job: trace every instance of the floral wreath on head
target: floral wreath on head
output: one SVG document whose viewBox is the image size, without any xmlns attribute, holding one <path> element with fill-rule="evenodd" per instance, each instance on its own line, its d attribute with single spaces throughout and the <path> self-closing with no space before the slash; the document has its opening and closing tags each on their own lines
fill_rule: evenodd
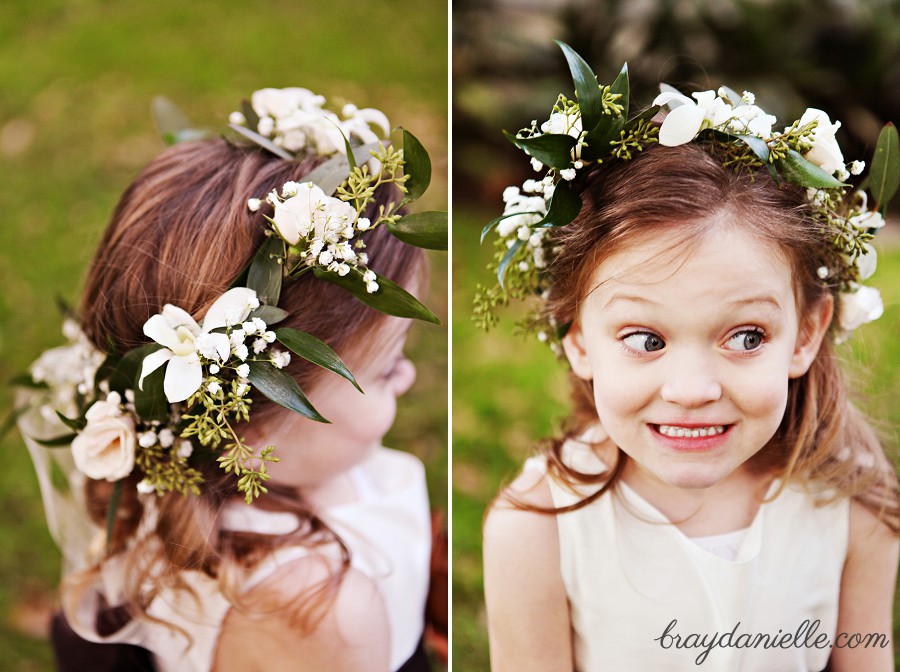
<svg viewBox="0 0 900 672">
<path fill-rule="evenodd" d="M 548 298 L 553 279 L 547 268 L 559 250 L 547 237 L 553 228 L 569 225 L 581 211 L 582 200 L 571 184 L 580 171 L 608 161 L 628 161 L 653 143 L 675 146 L 697 141 L 712 145 L 725 157 L 724 164 L 738 170 L 765 167 L 777 185 L 783 180 L 806 188 L 813 216 L 825 223 L 833 251 L 829 264 L 816 270 L 820 279 L 839 290 L 840 310 L 835 322 L 835 340 L 842 341 L 856 328 L 881 316 L 884 307 L 877 289 L 861 284 L 875 272 L 876 254 L 869 241 L 883 225 L 887 206 L 900 185 L 900 143 L 895 125 L 887 123 L 879 135 L 869 176 L 865 180 L 872 201 L 863 188 L 853 189 L 845 180 L 864 171 L 866 165 L 859 160 L 846 165 L 834 133 L 841 126 L 821 110 L 807 109 L 801 118 L 779 132 L 772 129 L 777 120 L 756 105 L 753 93 L 738 94 L 727 87 L 685 95 L 663 83 L 651 108 L 629 118 L 630 92 L 627 63 L 611 85 L 601 85 L 585 60 L 567 44 L 557 41 L 567 60 L 575 85 L 576 101 L 560 94 L 547 121 L 505 136 L 528 155 L 535 171 L 544 173 L 541 178 L 526 180 L 521 187 L 512 186 L 503 191 L 504 213 L 483 228 L 482 241 L 496 227 L 496 255 L 489 267 L 497 276 L 497 285 L 477 287 L 473 318 L 485 330 L 498 322 L 497 309 L 513 299 Z M 569 326 L 558 324 L 538 307 L 519 326 L 549 344 L 557 355 L 561 354 L 560 341 Z M 670 108 L 660 126 L 653 122 L 662 106 Z"/>
<path fill-rule="evenodd" d="M 369 307 L 390 315 L 439 323 L 438 317 L 400 286 L 369 269 L 365 242 L 357 234 L 383 226 L 408 245 L 437 250 L 447 250 L 447 212 L 400 213 L 427 190 L 431 175 L 431 162 L 422 144 L 403 128 L 401 148 L 394 148 L 388 138 L 390 126 L 382 111 L 345 104 L 339 114 L 326 109 L 326 99 L 302 88 L 260 89 L 229 118 L 231 128 L 241 137 L 282 158 L 294 161 L 314 156 L 325 159 L 301 181 L 275 185 L 269 195 L 247 194 L 248 211 L 259 212 L 264 200 L 272 206 L 272 216 L 259 214 L 266 223 L 266 238 L 248 266 L 198 321 L 179 306 L 168 304 L 142 326 L 149 343 L 124 353 L 98 351 L 82 332 L 72 313 L 67 314 L 63 330 L 69 344 L 46 351 L 16 383 L 32 391 L 16 412 L 26 438 L 45 447 L 72 448 L 65 458 L 74 464 L 72 474 L 115 483 L 106 525 L 110 536 L 123 481 L 137 469 L 143 478 L 136 487 L 141 494 L 198 494 L 203 477 L 196 467 L 199 460 L 216 460 L 225 472 L 232 473 L 248 504 L 267 490 L 268 463 L 278 461 L 272 445 L 257 451 L 238 434 L 236 423 L 249 420 L 253 388 L 270 400 L 315 421 L 326 422 L 284 368 L 295 355 L 343 377 L 363 392 L 349 369 L 330 347 L 312 334 L 276 325 L 289 315 L 278 306 L 282 285 L 308 273 L 345 289 Z M 170 102 L 157 98 L 153 106 L 159 128 L 169 144 L 206 137 L 208 133 L 195 130 Z M 393 184 L 398 198 L 380 207 L 374 221 L 362 216 L 378 186 Z M 46 503 L 50 475 L 38 471 Z"/>
</svg>

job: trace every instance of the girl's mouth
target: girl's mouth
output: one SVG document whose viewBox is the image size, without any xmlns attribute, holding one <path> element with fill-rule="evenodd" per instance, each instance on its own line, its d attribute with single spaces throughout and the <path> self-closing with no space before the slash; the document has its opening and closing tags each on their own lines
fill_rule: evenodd
<svg viewBox="0 0 900 672">
<path fill-rule="evenodd" d="M 697 452 L 711 450 L 720 447 L 728 436 L 733 424 L 713 424 L 705 425 L 692 423 L 690 426 L 686 425 L 650 424 L 651 431 L 656 437 L 660 441 L 666 446 L 677 451 L 688 452 Z"/>
<path fill-rule="evenodd" d="M 717 425 L 705 427 L 686 427 L 671 425 L 656 425 L 655 427 L 658 432 L 666 436 L 673 437 L 680 437 L 695 438 L 718 435 L 725 432 L 727 426 L 721 425 Z"/>
</svg>

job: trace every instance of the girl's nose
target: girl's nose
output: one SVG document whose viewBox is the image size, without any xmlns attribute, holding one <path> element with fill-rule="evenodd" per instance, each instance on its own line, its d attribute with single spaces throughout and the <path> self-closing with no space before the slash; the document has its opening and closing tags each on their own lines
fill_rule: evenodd
<svg viewBox="0 0 900 672">
<path fill-rule="evenodd" d="M 408 359 L 404 358 L 397 364 L 397 368 L 394 374 L 393 381 L 393 389 L 396 396 L 401 396 L 407 392 L 413 385 L 416 379 L 416 369 L 414 364 Z"/>
<path fill-rule="evenodd" d="M 696 408 L 718 400 L 722 397 L 722 388 L 715 373 L 714 368 L 701 357 L 683 357 L 670 369 L 669 374 L 660 389 L 660 396 L 664 401 L 678 405 L 684 408 Z"/>
</svg>

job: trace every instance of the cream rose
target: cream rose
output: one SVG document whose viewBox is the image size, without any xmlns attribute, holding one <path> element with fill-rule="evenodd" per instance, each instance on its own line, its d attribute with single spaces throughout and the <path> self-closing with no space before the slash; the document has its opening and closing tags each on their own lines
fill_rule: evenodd
<svg viewBox="0 0 900 672">
<path fill-rule="evenodd" d="M 113 394 L 111 400 L 96 402 L 86 413 L 87 424 L 84 430 L 72 441 L 72 453 L 75 464 L 79 471 L 96 480 L 104 479 L 111 482 L 118 480 L 130 474 L 134 467 L 136 439 L 134 421 L 129 415 L 123 415 Z"/>
</svg>

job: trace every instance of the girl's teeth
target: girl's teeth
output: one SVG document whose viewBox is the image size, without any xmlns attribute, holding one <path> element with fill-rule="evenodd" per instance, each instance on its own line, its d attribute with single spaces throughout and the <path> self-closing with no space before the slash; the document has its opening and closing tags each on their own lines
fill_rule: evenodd
<svg viewBox="0 0 900 672">
<path fill-rule="evenodd" d="M 713 426 L 701 428 L 689 428 L 665 425 L 659 425 L 659 432 L 664 435 L 674 437 L 697 438 L 722 434 L 725 430 L 725 426 Z"/>
</svg>

